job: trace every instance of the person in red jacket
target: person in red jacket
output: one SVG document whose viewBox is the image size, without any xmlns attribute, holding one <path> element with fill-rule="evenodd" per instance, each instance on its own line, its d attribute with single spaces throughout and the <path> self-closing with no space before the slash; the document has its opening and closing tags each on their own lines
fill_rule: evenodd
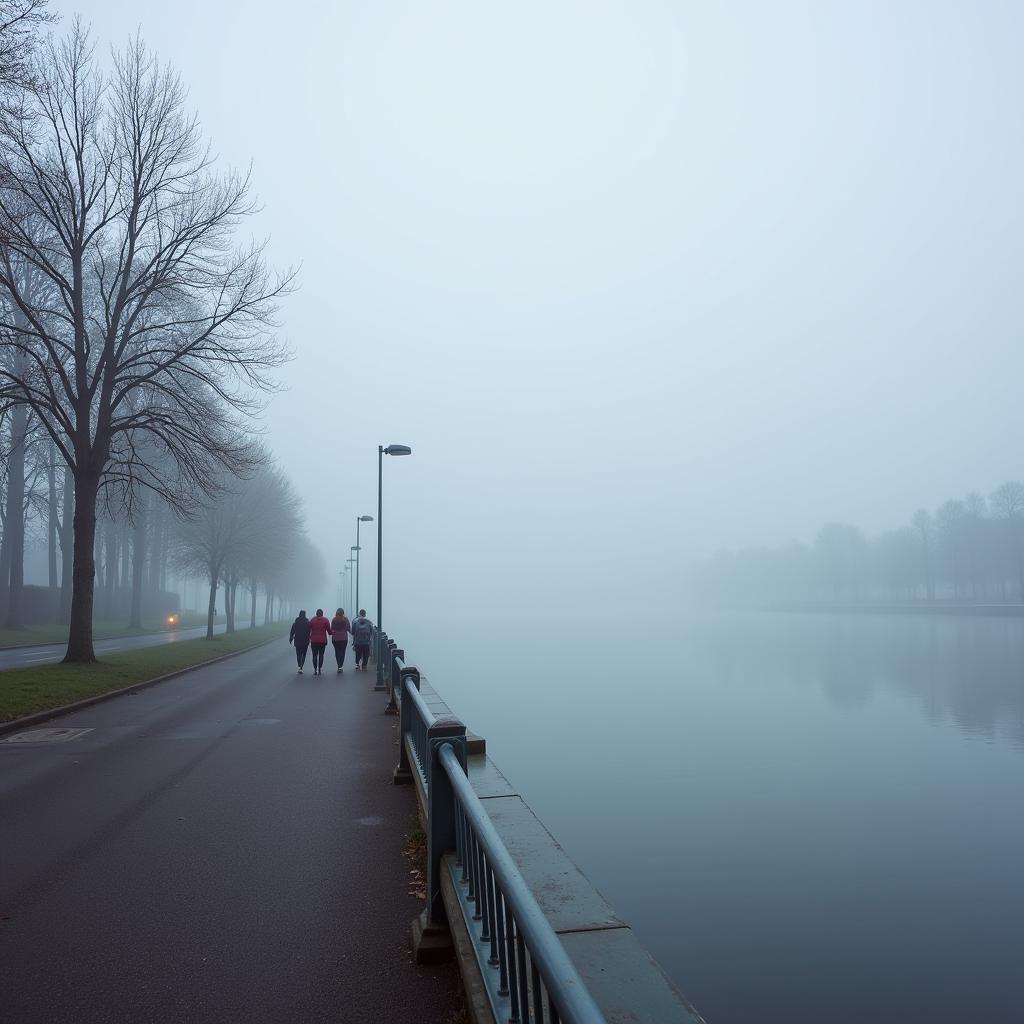
<svg viewBox="0 0 1024 1024">
<path fill-rule="evenodd" d="M 331 623 L 332 640 L 335 652 L 338 674 L 343 673 L 343 666 L 350 629 L 350 623 L 342 608 L 338 608 L 336 614 Z"/>
<path fill-rule="evenodd" d="M 309 634 L 313 657 L 314 674 L 318 676 L 321 674 L 328 637 L 332 633 L 330 621 L 324 616 L 322 609 L 318 608 L 314 617 L 309 622 Z"/>
</svg>

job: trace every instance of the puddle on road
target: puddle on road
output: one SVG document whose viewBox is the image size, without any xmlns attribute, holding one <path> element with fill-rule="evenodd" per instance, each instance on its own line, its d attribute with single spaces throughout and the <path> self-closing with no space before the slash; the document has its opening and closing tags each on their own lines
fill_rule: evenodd
<svg viewBox="0 0 1024 1024">
<path fill-rule="evenodd" d="M 50 744 L 66 742 L 80 737 L 94 729 L 90 728 L 67 728 L 45 727 L 22 731 L 0 738 L 0 743 L 13 744 Z"/>
</svg>

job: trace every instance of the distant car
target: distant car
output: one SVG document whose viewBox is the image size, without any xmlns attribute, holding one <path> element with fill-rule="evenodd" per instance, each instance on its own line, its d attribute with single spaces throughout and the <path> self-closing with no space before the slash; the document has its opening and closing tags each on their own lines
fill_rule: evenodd
<svg viewBox="0 0 1024 1024">
<path fill-rule="evenodd" d="M 179 621 L 179 616 L 176 614 L 172 614 L 167 616 L 166 621 L 167 625 L 172 627 L 177 625 Z"/>
</svg>

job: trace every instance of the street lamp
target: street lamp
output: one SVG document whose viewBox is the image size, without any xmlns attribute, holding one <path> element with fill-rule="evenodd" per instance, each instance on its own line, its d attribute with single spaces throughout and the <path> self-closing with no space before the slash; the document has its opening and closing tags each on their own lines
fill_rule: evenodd
<svg viewBox="0 0 1024 1024">
<path fill-rule="evenodd" d="M 396 456 L 411 455 L 411 446 L 392 444 L 386 447 L 378 445 L 378 501 L 377 524 L 378 533 L 377 556 L 377 587 L 376 652 L 376 679 L 375 690 L 385 690 L 381 646 L 382 592 L 382 473 L 383 455 Z"/>
<path fill-rule="evenodd" d="M 350 605 L 352 596 L 354 571 L 351 559 L 346 563 L 345 570 L 345 588 L 341 596 L 340 604 L 344 605 Z"/>
<path fill-rule="evenodd" d="M 363 522 L 370 522 L 374 521 L 372 516 L 368 515 L 362 515 L 357 518 L 356 572 L 355 606 L 353 610 L 357 616 L 359 609 L 359 574 L 360 560 L 359 556 L 360 546 L 360 524 Z"/>
</svg>

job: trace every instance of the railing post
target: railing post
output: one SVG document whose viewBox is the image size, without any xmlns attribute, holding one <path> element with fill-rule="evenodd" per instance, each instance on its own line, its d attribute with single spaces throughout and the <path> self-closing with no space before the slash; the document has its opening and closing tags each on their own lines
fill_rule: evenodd
<svg viewBox="0 0 1024 1024">
<path fill-rule="evenodd" d="M 466 727 L 459 719 L 445 715 L 435 720 L 428 730 L 428 761 L 426 769 L 428 791 L 426 908 L 412 923 L 413 956 L 416 963 L 437 963 L 451 958 L 454 950 L 441 888 L 442 857 L 447 853 L 456 850 L 457 809 L 454 791 L 445 769 L 439 764 L 438 753 L 442 746 L 449 745 L 453 748 L 464 770 L 466 765 Z"/>
<path fill-rule="evenodd" d="M 404 660 L 405 654 L 404 649 L 396 647 L 393 652 L 388 688 L 389 692 L 389 700 L 384 710 L 386 715 L 398 715 L 398 710 L 396 695 L 401 677 L 401 670 L 400 660 Z"/>
<path fill-rule="evenodd" d="M 385 676 L 390 674 L 390 670 L 389 666 L 396 643 L 383 634 L 382 640 L 378 654 L 380 659 L 378 663 L 375 675 L 375 680 L 374 691 L 384 691 L 388 688 L 385 683 Z"/>
<path fill-rule="evenodd" d="M 420 672 L 415 666 L 406 666 L 401 669 L 399 684 L 399 693 L 401 697 L 399 711 L 400 715 L 399 730 L 399 761 L 393 773 L 393 785 L 407 785 L 412 783 L 413 777 L 408 758 L 405 739 L 410 728 L 412 716 L 415 712 L 411 701 L 405 699 L 406 679 L 409 685 L 420 690 Z"/>
</svg>

